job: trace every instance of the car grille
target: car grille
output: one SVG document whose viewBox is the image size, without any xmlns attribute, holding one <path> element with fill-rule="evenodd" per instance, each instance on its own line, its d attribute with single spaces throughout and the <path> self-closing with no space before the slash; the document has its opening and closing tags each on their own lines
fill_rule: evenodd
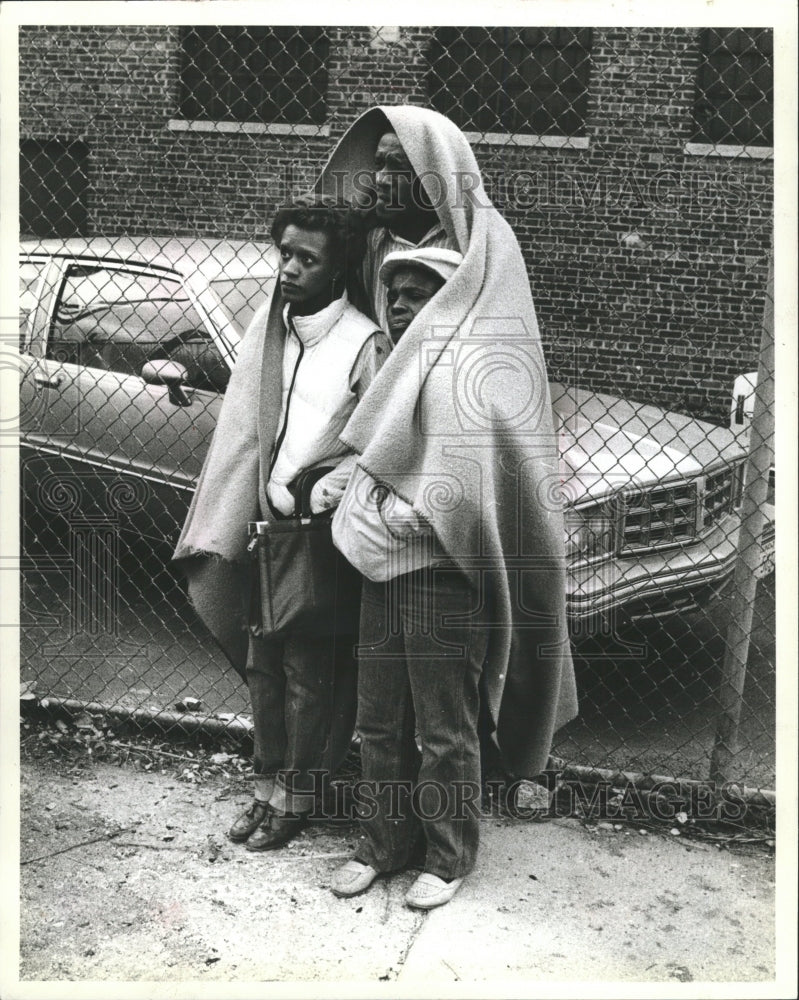
<svg viewBox="0 0 799 1000">
<path fill-rule="evenodd" d="M 694 540 L 699 532 L 711 528 L 723 516 L 729 513 L 740 503 L 742 486 L 742 463 L 709 474 L 704 480 L 704 491 L 700 490 L 701 479 L 659 487 L 627 497 L 621 520 L 621 535 L 620 554 L 640 554 L 642 550 L 655 549 Z"/>
<path fill-rule="evenodd" d="M 635 496 L 633 500 L 629 500 L 624 513 L 621 552 L 626 553 L 670 544 L 695 537 L 698 490 L 696 482 L 676 484 L 670 487 L 659 487 Z"/>
<path fill-rule="evenodd" d="M 740 464 L 733 467 L 728 467 L 706 477 L 703 504 L 703 527 L 708 528 L 718 521 L 720 517 L 731 511 L 740 503 L 742 486 L 742 472 L 743 466 Z"/>
</svg>

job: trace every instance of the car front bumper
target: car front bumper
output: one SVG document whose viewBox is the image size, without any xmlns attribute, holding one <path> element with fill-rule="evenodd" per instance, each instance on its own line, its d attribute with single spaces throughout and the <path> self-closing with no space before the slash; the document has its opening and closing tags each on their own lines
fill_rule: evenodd
<svg viewBox="0 0 799 1000">
<path fill-rule="evenodd" d="M 737 514 L 729 514 L 705 535 L 689 544 L 635 556 L 614 557 L 595 564 L 572 564 L 567 573 L 567 612 L 570 619 L 585 630 L 595 618 L 598 626 L 614 613 L 629 619 L 645 617 L 662 617 L 697 605 L 721 588 L 733 572 L 737 556 L 740 521 Z M 762 578 L 774 569 L 774 508 L 767 504 L 764 511 L 766 519 L 760 542 L 746 559 L 757 577 Z"/>
</svg>

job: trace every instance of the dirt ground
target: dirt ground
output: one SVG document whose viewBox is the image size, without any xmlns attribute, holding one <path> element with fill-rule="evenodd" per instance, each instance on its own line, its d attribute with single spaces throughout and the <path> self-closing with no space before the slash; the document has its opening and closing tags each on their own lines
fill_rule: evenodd
<svg viewBox="0 0 799 1000">
<path fill-rule="evenodd" d="M 186 696 L 199 700 L 204 713 L 222 715 L 249 714 L 246 689 L 197 620 L 177 580 L 154 559 L 142 566 L 128 553 L 114 583 L 113 619 L 97 623 L 82 613 L 68 565 L 45 573 L 31 565 L 23 576 L 21 677 L 40 697 L 57 696 L 128 709 L 171 710 Z M 729 615 L 729 599 L 719 597 L 702 610 L 682 615 L 665 627 L 628 635 L 626 644 L 584 641 L 574 647 L 580 702 L 580 716 L 557 733 L 553 753 L 571 763 L 692 778 L 707 778 L 718 712 L 718 684 Z M 730 777 L 752 787 L 775 788 L 775 625 L 773 578 L 768 578 L 758 588 L 739 735 L 740 745 Z"/>
<path fill-rule="evenodd" d="M 722 842 L 688 840 L 638 824 L 590 823 L 567 817 L 534 822 L 493 815 L 484 819 L 479 866 L 448 907 L 426 914 L 406 908 L 402 899 L 416 874 L 413 870 L 379 882 L 363 897 L 337 900 L 328 889 L 332 871 L 354 850 L 359 828 L 348 820 L 314 823 L 286 849 L 258 856 L 226 840 L 225 830 L 250 797 L 245 762 L 235 754 L 178 748 L 141 751 L 135 744 L 115 739 L 116 758 L 93 762 L 90 752 L 63 754 L 57 749 L 58 732 L 27 727 L 23 741 L 21 799 L 21 915 L 19 990 L 35 982 L 228 983 L 384 983 L 437 996 L 456 983 L 510 984 L 514 989 L 546 983 L 749 983 L 738 995 L 764 996 L 775 975 L 774 862 L 764 837 Z M 25 996 L 7 987 L 3 996 Z"/>
</svg>

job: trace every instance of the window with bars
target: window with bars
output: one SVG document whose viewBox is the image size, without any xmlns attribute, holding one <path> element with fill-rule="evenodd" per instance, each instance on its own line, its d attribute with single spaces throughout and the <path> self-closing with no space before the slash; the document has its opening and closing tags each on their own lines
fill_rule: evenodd
<svg viewBox="0 0 799 1000">
<path fill-rule="evenodd" d="M 186 119 L 289 124 L 324 124 L 326 116 L 328 37 L 322 27 L 235 27 L 200 26 L 181 29 L 182 62 L 180 112 Z"/>
<path fill-rule="evenodd" d="M 696 140 L 715 144 L 773 146 L 773 35 L 771 29 L 755 28 L 703 29 L 700 35 L 700 61 L 697 79 L 695 106 Z"/>
<path fill-rule="evenodd" d="M 428 88 L 432 106 L 467 131 L 573 136 L 584 134 L 590 71 L 591 28 L 448 28 L 435 30 L 429 49 Z"/>
<path fill-rule="evenodd" d="M 20 143 L 20 229 L 23 234 L 42 237 L 58 236 L 67 237 L 86 234 L 88 225 L 87 205 L 90 180 L 89 149 L 84 142 L 60 139 L 44 140 L 22 139 Z"/>
</svg>

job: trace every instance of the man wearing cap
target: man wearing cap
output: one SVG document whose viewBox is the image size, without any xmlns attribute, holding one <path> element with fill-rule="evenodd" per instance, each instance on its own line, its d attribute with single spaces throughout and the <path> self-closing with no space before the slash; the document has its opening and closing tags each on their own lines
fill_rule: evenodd
<svg viewBox="0 0 799 1000">
<path fill-rule="evenodd" d="M 417 314 L 452 275 L 463 257 L 459 252 L 444 248 L 431 247 L 419 249 L 395 251 L 387 255 L 380 268 L 379 277 L 384 290 L 386 318 L 385 325 L 395 345 Z M 334 508 L 340 501 L 354 465 L 354 458 L 348 458 L 335 470 L 327 475 L 319 490 L 317 502 L 327 508 Z M 408 523 L 421 528 L 418 518 L 414 515 L 411 507 L 405 504 Z M 403 506 L 397 497 L 396 506 Z"/>
<path fill-rule="evenodd" d="M 431 627 L 422 609 L 434 606 L 438 618 L 469 616 L 470 594 L 457 567 L 441 548 L 431 525 L 403 497 L 378 484 L 377 519 L 345 517 L 334 520 L 334 540 L 347 556 L 355 543 L 361 565 L 365 551 L 374 553 L 373 573 L 380 579 L 364 578 L 362 591 L 360 645 L 368 654 L 359 661 L 358 716 L 356 727 L 361 737 L 364 787 L 377 808 L 372 818 L 361 821 L 367 842 L 357 859 L 342 867 L 333 878 L 332 892 L 343 897 L 357 894 L 373 880 L 371 860 L 386 859 L 390 871 L 411 860 L 412 851 L 426 842 L 430 865 L 449 878 L 428 872 L 406 897 L 407 903 L 424 908 L 446 902 L 463 881 L 456 866 L 471 863 L 477 846 L 477 806 L 480 778 L 479 746 L 475 738 L 479 700 L 478 688 L 485 645 L 471 622 L 459 627 Z M 382 262 L 378 275 L 386 291 L 386 324 L 395 346 L 455 272 L 463 258 L 459 251 L 430 247 L 391 252 Z M 421 755 L 416 744 L 417 729 L 423 748 Z M 433 801 L 440 794 L 446 802 Z"/>
<path fill-rule="evenodd" d="M 459 252 L 444 248 L 431 247 L 419 249 L 393 252 L 387 255 L 380 268 L 379 276 L 386 293 L 386 325 L 394 345 L 430 300 L 452 275 L 463 257 Z M 416 559 L 404 569 L 419 568 L 429 560 L 424 554 L 427 547 L 423 540 L 427 536 L 432 541 L 432 534 L 410 505 L 394 494 L 390 502 L 390 527 L 394 536 L 415 536 L 413 546 L 407 556 L 416 551 Z M 354 465 L 354 459 L 346 463 L 344 474 L 324 489 L 324 502 L 332 506 L 340 501 Z M 381 508 L 384 523 L 387 517 L 388 505 Z M 325 478 L 332 481 L 330 474 Z"/>
<path fill-rule="evenodd" d="M 386 290 L 386 326 L 395 344 L 419 312 L 452 275 L 462 259 L 462 254 L 452 249 L 430 247 L 421 249 L 392 252 L 386 256 L 379 270 L 379 277 Z"/>
</svg>

